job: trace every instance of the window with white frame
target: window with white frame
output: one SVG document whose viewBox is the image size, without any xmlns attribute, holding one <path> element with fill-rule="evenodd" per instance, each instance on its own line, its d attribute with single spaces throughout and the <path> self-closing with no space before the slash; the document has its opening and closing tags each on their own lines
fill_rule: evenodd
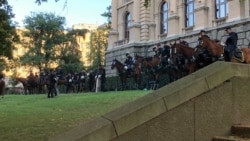
<svg viewBox="0 0 250 141">
<path fill-rule="evenodd" d="M 125 39 L 129 40 L 129 27 L 131 23 L 130 24 L 131 20 L 131 16 L 129 12 L 127 12 L 125 16 Z"/>
<path fill-rule="evenodd" d="M 215 9 L 216 7 L 215 11 L 217 11 L 215 13 L 216 19 L 223 18 L 227 16 L 228 16 L 228 1 L 226 0 L 215 0 L 216 4 L 215 2 Z"/>
<path fill-rule="evenodd" d="M 194 0 L 185 0 L 185 27 L 189 27 L 194 26 L 195 17 L 194 14 Z"/>
<path fill-rule="evenodd" d="M 168 31 L 168 13 L 169 7 L 167 2 L 163 2 L 165 3 L 162 3 L 161 7 L 160 16 L 160 25 L 161 23 L 160 28 L 160 34 L 166 34 Z"/>
</svg>

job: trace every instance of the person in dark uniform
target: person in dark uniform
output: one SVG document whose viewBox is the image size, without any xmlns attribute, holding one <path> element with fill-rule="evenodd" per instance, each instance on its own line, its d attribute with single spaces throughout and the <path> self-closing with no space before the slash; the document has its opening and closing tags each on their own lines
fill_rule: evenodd
<svg viewBox="0 0 250 141">
<path fill-rule="evenodd" d="M 170 53 L 171 49 L 172 48 L 168 45 L 166 41 L 165 40 L 163 47 L 162 55 L 160 56 L 162 56 L 161 61 L 162 66 L 165 67 L 166 67 L 166 66 L 168 63 L 168 58 L 169 60 L 171 53 L 170 55 L 171 51 Z"/>
<path fill-rule="evenodd" d="M 61 80 L 63 79 L 64 72 L 62 68 L 60 67 L 59 66 L 56 72 L 56 75 L 60 81 Z"/>
<path fill-rule="evenodd" d="M 133 58 L 131 57 L 129 53 L 126 53 L 126 59 L 124 62 L 125 67 L 124 65 L 126 72 L 127 70 L 127 73 L 129 76 L 132 71 Z"/>
<path fill-rule="evenodd" d="M 93 70 L 89 70 L 88 74 L 87 72 L 88 80 L 88 87 L 90 92 L 93 92 L 94 90 L 95 83 L 94 85 L 95 81 L 95 74 Z"/>
<path fill-rule="evenodd" d="M 104 91 L 105 89 L 104 84 L 105 86 L 106 76 L 106 72 L 102 65 L 99 65 L 98 72 L 99 75 L 101 75 L 101 91 Z"/>
<path fill-rule="evenodd" d="M 180 44 L 187 46 L 189 46 L 188 42 L 183 39 L 183 37 L 179 37 L 178 39 Z"/>
<path fill-rule="evenodd" d="M 204 36 L 210 38 L 206 33 L 206 31 L 205 30 L 201 30 L 200 33 L 200 37 Z"/>
<path fill-rule="evenodd" d="M 231 27 L 226 27 L 225 32 L 226 30 L 226 32 L 229 36 L 226 40 L 225 45 L 226 43 L 225 52 L 225 61 L 230 61 L 235 51 L 235 50 L 237 47 L 238 36 L 237 33 L 233 32 L 231 29 Z"/>
<path fill-rule="evenodd" d="M 52 97 L 57 96 L 56 87 L 55 88 L 56 82 L 56 74 L 54 70 L 52 69 L 50 70 L 49 79 L 48 94 L 48 98 L 54 98 Z"/>
<path fill-rule="evenodd" d="M 163 49 L 161 46 L 161 44 L 157 44 L 157 46 L 153 48 L 154 53 L 155 53 L 154 57 L 160 57 L 161 58 L 162 57 Z"/>
</svg>

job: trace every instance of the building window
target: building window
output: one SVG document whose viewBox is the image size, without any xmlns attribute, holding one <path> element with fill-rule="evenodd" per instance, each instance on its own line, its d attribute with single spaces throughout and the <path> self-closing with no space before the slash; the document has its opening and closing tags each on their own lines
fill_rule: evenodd
<svg viewBox="0 0 250 141">
<path fill-rule="evenodd" d="M 127 12 L 125 16 L 125 39 L 129 40 L 129 27 L 131 23 L 130 24 L 131 20 L 131 16 L 129 12 Z"/>
<path fill-rule="evenodd" d="M 160 33 L 163 34 L 167 33 L 168 29 L 168 7 L 169 9 L 168 4 L 169 3 L 165 2 L 161 5 L 161 10 L 160 15 L 161 13 L 160 18 L 161 16 L 160 21 L 161 19 L 160 24 L 161 24 L 160 29 Z"/>
<path fill-rule="evenodd" d="M 215 4 L 216 10 L 216 19 L 223 18 L 227 16 L 228 14 L 228 1 L 226 0 L 216 0 L 216 6 Z"/>
<path fill-rule="evenodd" d="M 194 26 L 194 21 L 195 21 L 194 17 L 195 19 L 194 14 L 194 0 L 185 0 L 185 27 L 189 27 Z"/>
</svg>

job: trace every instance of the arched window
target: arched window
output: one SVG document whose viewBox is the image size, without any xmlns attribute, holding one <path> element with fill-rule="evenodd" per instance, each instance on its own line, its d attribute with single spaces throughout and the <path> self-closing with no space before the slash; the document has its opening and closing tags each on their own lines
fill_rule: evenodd
<svg viewBox="0 0 250 141">
<path fill-rule="evenodd" d="M 167 33 L 168 29 L 168 8 L 169 10 L 168 4 L 169 3 L 165 2 L 164 3 L 163 2 L 161 6 L 160 19 L 160 25 L 161 23 L 160 28 L 160 34 L 164 34 Z"/>
<path fill-rule="evenodd" d="M 216 10 L 215 14 L 216 18 L 217 19 L 226 17 L 228 14 L 228 0 L 215 0 L 216 4 L 215 6 Z"/>
<path fill-rule="evenodd" d="M 131 16 L 129 12 L 127 12 L 125 16 L 125 39 L 129 40 L 129 27 L 131 23 L 130 24 L 131 20 Z"/>
<path fill-rule="evenodd" d="M 194 26 L 194 17 L 195 19 L 194 14 L 194 0 L 185 0 L 185 27 L 189 27 Z"/>
</svg>

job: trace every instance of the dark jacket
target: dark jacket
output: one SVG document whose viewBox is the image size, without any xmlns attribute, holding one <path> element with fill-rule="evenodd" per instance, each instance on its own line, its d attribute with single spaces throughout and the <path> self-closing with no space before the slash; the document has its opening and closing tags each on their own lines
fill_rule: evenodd
<svg viewBox="0 0 250 141">
<path fill-rule="evenodd" d="M 133 58 L 131 56 L 127 56 L 127 57 L 124 63 L 126 65 L 131 65 L 133 62 Z"/>
<path fill-rule="evenodd" d="M 237 33 L 233 32 L 232 32 L 228 34 L 230 35 L 229 36 L 226 41 L 226 50 L 230 52 L 235 50 L 237 47 L 238 36 Z"/>
</svg>

